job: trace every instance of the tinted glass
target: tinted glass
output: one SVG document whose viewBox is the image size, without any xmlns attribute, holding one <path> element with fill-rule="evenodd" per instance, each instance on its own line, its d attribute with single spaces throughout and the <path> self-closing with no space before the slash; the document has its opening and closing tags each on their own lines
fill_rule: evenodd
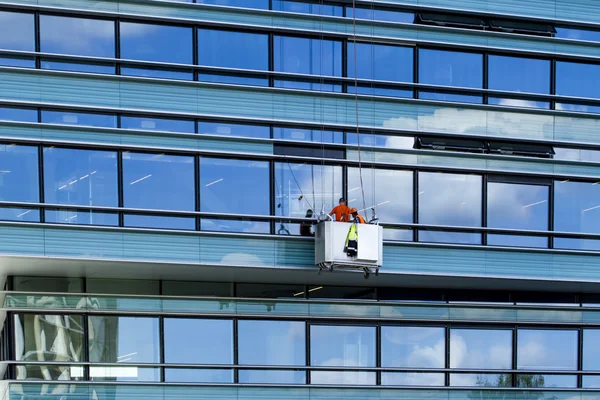
<svg viewBox="0 0 600 400">
<path fill-rule="evenodd" d="M 27 315 L 14 315 L 14 359 L 32 362 L 48 361 L 53 362 L 79 362 L 85 359 L 83 330 L 84 328 L 83 317 L 78 315 Z M 48 365 L 30 365 L 26 366 L 15 366 L 17 379 L 24 380 L 78 380 L 83 378 L 83 367 Z"/>
<path fill-rule="evenodd" d="M 89 356 L 91 362 L 116 363 L 160 363 L 160 338 L 158 318 L 109 316 L 88 316 L 88 324 Z M 146 377 L 140 376 L 144 380 L 153 380 L 153 370 L 145 371 L 140 370 L 140 373 L 145 372 L 151 376 Z"/>
<path fill-rule="evenodd" d="M 301 366 L 306 365 L 306 353 L 305 346 L 306 326 L 304 322 L 279 321 L 262 321 L 240 320 L 238 327 L 238 364 L 273 366 L 277 365 L 288 366 L 294 365 Z M 304 371 L 279 371 L 251 370 L 243 372 L 245 383 L 266 383 L 303 383 L 305 376 Z"/>
<path fill-rule="evenodd" d="M 333 5 L 317 4 L 309 2 L 303 2 L 292 0 L 273 0 L 272 9 L 278 11 L 283 11 L 290 12 L 311 14 L 333 16 L 343 16 L 343 7 Z"/>
<path fill-rule="evenodd" d="M 36 147 L 32 146 L 25 146 L 10 144 L 0 144 L 0 201 L 13 202 L 24 202 L 39 203 L 39 193 L 38 162 L 38 151 Z M 35 210 L 8 209 L 0 209 L 0 218 L 3 219 L 28 221 L 33 217 L 39 213 Z"/>
<path fill-rule="evenodd" d="M 361 146 L 366 146 L 381 147 L 399 149 L 414 149 L 414 137 L 394 136 L 371 134 L 360 134 L 360 142 Z M 348 132 L 346 135 L 346 144 L 357 145 L 358 143 L 358 134 Z"/>
<path fill-rule="evenodd" d="M 196 3 L 205 4 L 218 5 L 223 6 L 242 7 L 260 9 L 269 9 L 269 0 L 196 0 Z"/>
<path fill-rule="evenodd" d="M 164 322 L 165 336 L 165 363 L 195 364 L 233 364 L 233 320 L 221 320 L 186 318 L 165 318 Z"/>
<path fill-rule="evenodd" d="M 600 42 L 600 31 L 580 29 L 566 28 L 560 27 L 556 27 L 556 37 L 560 38 L 564 38 L 576 40 L 593 41 Z"/>
<path fill-rule="evenodd" d="M 445 375 L 442 373 L 395 373 L 383 372 L 381 375 L 381 385 L 398 386 L 445 386 Z"/>
<path fill-rule="evenodd" d="M 14 12 L 0 11 L 0 49 L 24 51 L 35 51 L 35 42 L 34 15 L 27 13 L 18 13 Z M 23 59 L 9 58 L 0 56 L 0 65 L 10 66 L 35 67 L 35 61 L 32 59 Z"/>
<path fill-rule="evenodd" d="M 115 22 L 108 20 L 80 18 L 46 15 L 40 15 L 40 48 L 41 52 L 112 58 L 115 58 Z"/>
<path fill-rule="evenodd" d="M 461 226 L 476 227 L 481 226 L 482 210 L 482 177 L 475 175 L 465 175 L 423 172 L 419 172 L 419 223 L 424 224 Z M 450 242 L 477 244 L 481 243 L 481 235 L 477 233 L 467 233 L 426 231 L 420 230 L 419 235 L 420 241 L 439 242 Z"/>
<path fill-rule="evenodd" d="M 82 293 L 83 284 L 83 280 L 78 278 L 30 277 L 20 277 L 13 277 L 13 290 L 18 291 L 45 292 L 51 292 Z"/>
<path fill-rule="evenodd" d="M 198 29 L 198 65 L 240 69 L 269 70 L 269 51 L 268 34 L 263 34 L 218 30 Z M 232 77 L 204 74 L 199 74 L 199 80 L 214 82 L 235 83 L 258 85 L 268 85 L 268 77 Z"/>
<path fill-rule="evenodd" d="M 343 132 L 333 131 L 328 131 L 315 129 L 315 130 L 292 128 L 273 127 L 273 138 L 276 139 L 292 140 L 313 142 L 322 143 L 335 143 L 342 144 L 344 141 L 344 136 Z"/>
<path fill-rule="evenodd" d="M 517 369 L 546 370 L 577 370 L 577 362 L 578 332 L 575 330 L 533 330 L 519 329 L 518 334 Z"/>
<path fill-rule="evenodd" d="M 516 184 L 489 182 L 488 187 L 488 203 L 487 210 L 488 226 L 494 228 L 537 230 L 549 230 L 548 221 L 549 215 L 548 208 L 549 186 Z M 548 239 L 543 237 L 498 235 L 489 235 L 488 236 L 488 244 L 493 245 L 535 247 L 548 247 Z"/>
<path fill-rule="evenodd" d="M 488 80 L 488 89 L 507 91 L 546 94 L 550 94 L 550 60 L 489 55 Z M 527 100 L 503 99 L 491 99 L 488 101 L 492 104 L 527 107 L 548 108 L 549 102 L 539 102 Z"/>
<path fill-rule="evenodd" d="M 155 131 L 162 131 L 186 133 L 195 133 L 195 122 L 191 120 L 180 120 L 156 118 L 136 117 L 127 117 L 123 116 L 121 119 L 121 128 L 126 129 L 133 129 Z"/>
<path fill-rule="evenodd" d="M 190 81 L 194 79 L 193 71 L 189 70 L 181 71 L 171 70 L 149 69 L 144 69 L 127 67 L 123 66 L 121 69 L 121 75 L 128 76 L 138 76 L 150 78 L 166 79 L 181 80 L 186 80 Z"/>
<path fill-rule="evenodd" d="M 185 296 L 205 296 L 228 297 L 232 297 L 232 284 L 228 283 L 214 282 L 204 282 L 182 281 L 162 281 L 162 289 L 161 293 L 164 295 Z"/>
<path fill-rule="evenodd" d="M 431 327 L 401 327 L 385 326 L 381 328 L 381 359 L 382 367 L 413 368 L 445 368 L 445 363 L 446 346 L 445 341 L 445 328 Z M 427 379 L 427 375 L 421 377 Z"/>
<path fill-rule="evenodd" d="M 126 22 L 120 22 L 121 54 L 121 58 L 126 59 L 187 64 L 191 64 L 193 60 L 192 55 L 192 27 L 184 27 Z"/>
<path fill-rule="evenodd" d="M 256 138 L 270 138 L 270 126 L 233 124 L 214 122 L 202 122 L 198 122 L 198 133 L 223 136 L 234 136 Z"/>
<path fill-rule="evenodd" d="M 226 369 L 200 369 L 178 368 L 165 368 L 165 381 L 168 382 L 191 383 L 233 383 L 233 371 Z"/>
<path fill-rule="evenodd" d="M 372 208 L 375 208 L 376 216 L 384 223 L 413 223 L 413 185 L 414 173 L 406 171 L 371 169 L 363 169 L 362 176 L 366 207 L 367 211 L 360 211 L 369 220 L 372 216 Z M 348 168 L 348 205 L 361 210 L 364 209 L 361 186 L 361 178 L 358 168 Z M 405 230 L 384 229 L 384 238 L 391 240 L 412 240 L 413 231 Z"/>
<path fill-rule="evenodd" d="M 337 299 L 341 300 L 346 299 L 352 299 L 375 300 L 375 292 L 373 288 L 363 287 L 351 287 L 329 286 L 309 286 L 308 291 L 308 297 L 314 299 Z"/>
<path fill-rule="evenodd" d="M 600 346 L 597 344 L 600 343 L 600 329 L 583 329 L 583 357 L 582 364 L 583 370 L 600 370 Z"/>
<path fill-rule="evenodd" d="M 554 229 L 557 231 L 567 232 L 600 233 L 600 226 L 597 222 L 600 217 L 600 184 L 580 182 L 559 181 L 555 181 L 554 188 L 555 192 L 554 205 Z M 599 240 L 564 238 L 554 238 L 554 246 L 557 248 L 562 248 L 588 250 L 600 250 L 600 244 Z"/>
<path fill-rule="evenodd" d="M 304 285 L 296 284 L 285 285 L 269 284 L 236 284 L 236 297 L 255 298 L 303 298 L 305 294 L 305 289 Z"/>
<path fill-rule="evenodd" d="M 559 95 L 579 97 L 600 98 L 600 80 L 596 79 L 600 72 L 600 65 L 558 61 L 556 64 L 556 94 Z M 557 104 L 556 108 L 559 109 L 583 112 L 600 112 L 600 107 L 572 105 L 568 104 Z"/>
<path fill-rule="evenodd" d="M 340 326 L 312 325 L 310 329 L 311 340 L 310 347 L 311 366 L 364 367 L 375 367 L 376 362 L 375 327 L 363 326 Z M 375 372 L 346 372 L 324 371 L 312 371 L 311 376 L 311 384 L 375 384 Z"/>
<path fill-rule="evenodd" d="M 450 374 L 450 386 L 468 386 L 491 387 L 512 387 L 512 379 L 510 374 L 457 374 Z"/>
<path fill-rule="evenodd" d="M 386 45 L 363 43 L 356 43 L 348 42 L 348 76 L 362 79 L 413 83 L 413 49 L 409 47 L 405 47 Z M 409 97 L 413 97 L 413 90 L 408 90 L 374 87 L 371 85 L 358 86 L 358 92 L 364 94 L 370 94 L 388 96 Z M 348 91 L 354 93 L 356 89 L 355 84 L 348 84 Z M 356 73 L 355 70 L 355 60 L 356 62 Z"/>
<path fill-rule="evenodd" d="M 69 125 L 92 126 L 96 127 L 117 128 L 117 119 L 116 115 L 104 114 L 78 113 L 46 110 L 42 110 L 41 115 L 41 122 L 44 123 Z"/>
<path fill-rule="evenodd" d="M 86 72 L 90 73 L 109 74 L 114 74 L 116 69 L 114 64 L 109 64 L 105 63 L 101 64 L 79 63 L 73 63 L 57 61 L 53 60 L 43 59 L 41 61 L 41 69 L 50 69 L 64 71 Z"/>
<path fill-rule="evenodd" d="M 278 72 L 283 72 L 324 76 L 342 76 L 342 46 L 341 42 L 337 41 L 292 37 L 274 36 L 274 70 Z M 329 91 L 341 91 L 341 85 L 335 84 L 327 84 L 293 81 L 287 81 L 275 80 L 275 86 L 281 87 Z"/>
<path fill-rule="evenodd" d="M 458 52 L 438 50 L 419 49 L 419 79 L 420 83 L 436 85 L 475 88 L 482 88 L 483 82 L 483 54 Z M 427 99 L 451 101 L 470 102 L 478 103 L 482 101 L 482 96 L 476 96 L 439 93 L 420 92 L 419 98 Z"/>
<path fill-rule="evenodd" d="M 54 148 L 44 148 L 44 180 L 45 202 L 55 204 L 118 207 L 117 152 L 90 150 Z M 48 213 L 49 222 L 74 223 L 112 225 L 116 224 L 116 215 L 90 212 L 80 212 L 68 210 L 61 210 Z"/>
<path fill-rule="evenodd" d="M 161 379 L 160 368 L 129 366 L 112 366 L 108 367 L 102 366 L 91 366 L 89 372 L 90 380 L 97 382 L 159 382 Z"/>
<path fill-rule="evenodd" d="M 276 215 L 297 217 L 316 216 L 323 210 L 326 214 L 334 208 L 342 194 L 342 168 L 338 166 L 330 166 L 303 164 L 275 163 L 275 201 Z M 300 229 L 299 224 L 281 224 L 283 229 L 280 233 L 285 234 L 299 234 Z"/>
<path fill-rule="evenodd" d="M 407 23 L 414 23 L 414 14 L 410 13 L 394 11 L 383 10 L 370 8 L 360 8 L 346 7 L 346 11 L 347 17 L 352 18 L 355 14 L 357 19 L 362 19 L 380 21 L 396 22 Z"/>
<path fill-rule="evenodd" d="M 160 295 L 160 282 L 156 280 L 147 280 L 139 279 L 135 280 L 117 279 L 98 279 L 88 278 L 86 281 L 86 293 L 103 294 L 119 294 L 142 295 Z"/>
<path fill-rule="evenodd" d="M 7 107 L 0 107 L 0 120 L 12 121 L 23 122 L 30 122 L 34 123 L 38 122 L 37 110 L 33 109 L 26 109 Z"/>
<path fill-rule="evenodd" d="M 512 330 L 456 329 L 451 329 L 450 336 L 450 368 L 475 369 L 512 369 Z M 476 380 L 471 376 L 463 381 L 464 385 L 473 386 L 477 384 Z"/>
<path fill-rule="evenodd" d="M 564 148 L 554 147 L 555 153 L 556 153 L 554 157 L 556 159 L 562 160 L 581 161 L 600 162 L 600 151 L 594 150 L 589 150 Z"/>
<path fill-rule="evenodd" d="M 124 152 L 123 157 L 123 181 L 124 203 L 125 207 L 170 210 L 195 211 L 194 161 L 192 157 L 167 155 L 163 154 L 145 154 Z M 128 225 L 168 227 L 175 228 L 181 225 L 182 229 L 187 229 L 193 218 L 161 220 L 158 216 L 138 220 L 138 216 L 132 216 L 128 221 Z"/>
<path fill-rule="evenodd" d="M 544 375 L 536 374 L 534 375 L 516 375 L 516 387 L 529 388 L 577 388 L 577 375 Z M 585 381 L 586 377 L 583 377 L 585 388 Z"/>
</svg>

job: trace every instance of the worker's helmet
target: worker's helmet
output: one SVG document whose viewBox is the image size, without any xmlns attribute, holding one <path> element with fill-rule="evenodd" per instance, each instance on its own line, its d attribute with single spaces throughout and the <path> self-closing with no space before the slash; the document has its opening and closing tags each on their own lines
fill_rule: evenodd
<svg viewBox="0 0 600 400">
<path fill-rule="evenodd" d="M 351 215 L 352 214 L 358 213 L 358 210 L 356 208 L 352 208 L 350 211 Z"/>
</svg>

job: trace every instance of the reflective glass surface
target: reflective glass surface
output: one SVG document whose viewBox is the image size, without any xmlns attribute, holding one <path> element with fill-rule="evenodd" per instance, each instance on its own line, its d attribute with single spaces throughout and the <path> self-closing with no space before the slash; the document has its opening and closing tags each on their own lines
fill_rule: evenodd
<svg viewBox="0 0 600 400">
<path fill-rule="evenodd" d="M 186 296 L 205 296 L 228 297 L 232 297 L 232 284 L 224 282 L 204 282 L 182 281 L 162 281 L 162 288 L 161 292 L 163 295 Z"/>
<path fill-rule="evenodd" d="M 512 369 L 512 330 L 497 329 L 493 330 L 477 329 L 451 329 L 450 334 L 450 368 L 473 369 Z M 458 386 L 476 386 L 478 380 L 477 375 L 463 374 L 457 374 L 455 379 L 453 385 Z"/>
<path fill-rule="evenodd" d="M 373 288 L 363 287 L 351 287 L 329 286 L 309 286 L 308 291 L 308 297 L 312 299 L 338 299 L 336 300 L 351 299 L 375 300 L 375 292 Z"/>
<path fill-rule="evenodd" d="M 535 374 L 533 375 L 516 375 L 516 386 L 522 388 L 577 388 L 577 375 L 547 375 Z M 583 380 L 587 379 L 584 376 Z"/>
<path fill-rule="evenodd" d="M 342 42 L 336 41 L 294 37 L 274 36 L 274 70 L 277 72 L 283 72 L 324 76 L 342 76 Z M 275 86 L 280 87 L 329 91 L 341 91 L 341 85 L 313 82 L 307 82 L 275 80 Z"/>
<path fill-rule="evenodd" d="M 41 52 L 112 58 L 115 58 L 115 22 L 108 20 L 69 17 L 49 15 L 40 15 L 40 48 Z"/>
<path fill-rule="evenodd" d="M 467 386 L 490 387 L 512 387 L 512 379 L 510 374 L 484 374 L 454 373 L 450 375 L 450 386 Z"/>
<path fill-rule="evenodd" d="M 41 110 L 41 122 L 44 123 L 68 125 L 88 126 L 112 128 L 117 128 L 117 116 L 109 114 L 83 113 L 45 110 Z"/>
<path fill-rule="evenodd" d="M 0 144 L 0 201 L 13 202 L 26 202 L 39 203 L 38 149 L 33 146 L 24 146 L 12 144 Z M 33 221 L 39 221 L 39 211 L 34 209 L 10 208 L 0 208 L 0 220 Z"/>
<path fill-rule="evenodd" d="M 433 368 L 445 368 L 445 363 L 446 346 L 445 341 L 445 328 L 433 327 L 426 327 L 384 326 L 381 329 L 381 363 L 382 367 Z M 427 375 L 422 376 L 422 378 L 427 379 Z"/>
<path fill-rule="evenodd" d="M 79 63 L 74 63 L 57 61 L 49 59 L 41 59 L 41 69 L 48 69 L 64 71 L 85 72 L 89 73 L 108 74 L 115 74 L 116 68 L 116 64 L 109 64 L 105 63 L 101 64 Z"/>
<path fill-rule="evenodd" d="M 600 370 L 600 346 L 597 344 L 600 343 L 600 329 L 583 329 L 583 351 L 582 366 L 583 370 Z M 598 382 L 600 385 L 600 376 L 596 376 L 595 378 L 599 379 Z"/>
<path fill-rule="evenodd" d="M 210 158 L 200 158 L 200 211 L 207 212 L 237 214 L 270 215 L 270 175 L 269 162 Z M 268 233 L 269 227 L 269 222 L 259 222 L 253 223 L 249 221 L 223 220 L 218 221 L 212 220 L 207 221 L 202 219 L 202 230 L 219 230 L 245 232 L 259 232 Z"/>
<path fill-rule="evenodd" d="M 309 1 L 304 2 L 293 0 L 273 0 L 272 6 L 272 10 L 300 13 L 322 15 L 342 17 L 344 11 L 342 6 L 313 3 Z"/>
<path fill-rule="evenodd" d="M 21 13 L 4 11 L 0 11 L 0 49 L 24 51 L 35 51 L 34 13 Z M 35 61 L 32 59 L 23 59 L 4 57 L 0 56 L 0 65 L 7 66 L 29 67 L 31 68 L 35 67 Z"/>
<path fill-rule="evenodd" d="M 241 69 L 264 70 L 269 70 L 269 50 L 268 35 L 253 33 L 206 29 L 198 29 L 198 65 Z M 268 85 L 268 78 L 241 77 L 236 77 L 213 75 L 202 73 L 198 76 L 201 81 L 247 84 L 264 86 Z"/>
<path fill-rule="evenodd" d="M 482 177 L 477 175 L 464 175 L 439 173 L 419 172 L 418 176 L 419 182 L 419 223 L 423 224 L 477 227 L 481 226 L 482 220 Z M 481 234 L 475 233 L 429 231 L 419 230 L 419 241 L 434 242 L 481 244 Z"/>
<path fill-rule="evenodd" d="M 296 284 L 283 285 L 273 284 L 236 284 L 235 291 L 237 297 L 254 298 L 303 298 L 305 293 L 305 289 L 304 285 Z"/>
<path fill-rule="evenodd" d="M 53 204 L 118 207 L 117 153 L 108 151 L 57 148 L 56 147 L 44 148 L 44 182 L 45 202 Z M 60 210 L 48 213 L 49 222 L 90 224 L 113 225 L 117 223 L 117 215 L 89 212 L 80 213 L 70 210 Z"/>
<path fill-rule="evenodd" d="M 127 67 L 123 66 L 121 69 L 121 75 L 128 76 L 137 76 L 149 78 L 166 79 L 179 80 L 183 80 L 192 81 L 194 78 L 193 72 L 190 70 L 171 70 L 149 69 L 143 69 L 139 68 Z"/>
<path fill-rule="evenodd" d="M 556 62 L 556 95 L 595 98 L 600 98 L 600 80 L 596 79 L 600 72 L 600 65 L 560 61 Z M 582 108 L 578 111 L 586 111 L 587 106 L 581 106 Z M 557 109 L 561 108 L 557 104 Z"/>
<path fill-rule="evenodd" d="M 414 174 L 409 171 L 374 169 L 362 169 L 362 180 L 367 211 L 363 211 L 363 200 L 362 195 L 360 173 L 358 168 L 348 168 L 348 206 L 361 210 L 361 214 L 368 220 L 372 217 L 372 211 L 374 207 L 377 217 L 384 223 L 413 223 L 413 184 Z M 393 230 L 385 230 L 386 239 L 393 240 L 407 240 L 412 241 L 412 230 Z"/>
<path fill-rule="evenodd" d="M 381 377 L 381 385 L 398 386 L 445 386 L 445 377 L 443 373 L 404 373 L 382 372 Z"/>
<path fill-rule="evenodd" d="M 174 210 L 195 211 L 194 157 L 180 156 L 174 156 L 162 154 L 146 154 L 124 152 L 123 157 L 123 178 L 124 206 L 131 208 L 141 208 L 167 210 Z M 193 218 L 183 218 L 177 219 L 169 217 L 145 217 L 132 215 L 126 218 L 127 225 L 140 226 L 151 226 L 188 229 L 193 222 Z"/>
<path fill-rule="evenodd" d="M 394 136 L 371 134 L 360 134 L 360 142 L 361 146 L 367 146 L 400 149 L 414 149 L 414 137 Z M 359 136 L 355 133 L 348 132 L 346 135 L 346 144 L 357 145 Z"/>
<path fill-rule="evenodd" d="M 267 139 L 270 138 L 270 127 L 261 125 L 253 125 L 233 124 L 217 122 L 206 122 L 200 121 L 198 124 L 198 134 L 206 134 L 222 136 L 234 136 L 256 138 L 263 138 Z"/>
<path fill-rule="evenodd" d="M 121 118 L 121 128 L 126 129 L 133 129 L 155 131 L 162 131 L 186 133 L 195 133 L 195 122 L 192 120 L 181 120 L 158 118 L 137 117 L 123 116 Z"/>
<path fill-rule="evenodd" d="M 489 89 L 506 91 L 545 94 L 550 94 L 550 60 L 492 55 L 490 54 L 488 62 L 488 85 Z M 549 102 L 539 102 L 528 100 L 506 99 L 497 99 L 491 98 L 488 103 L 511 106 L 542 108 L 549 108 Z"/>
<path fill-rule="evenodd" d="M 278 139 L 304 141 L 322 143 L 335 143 L 342 144 L 344 141 L 344 136 L 343 132 L 335 131 L 329 131 L 316 129 L 314 130 L 294 128 L 273 127 L 273 138 Z"/>
<path fill-rule="evenodd" d="M 273 366 L 277 365 L 286 366 L 296 365 L 301 366 L 306 365 L 306 354 L 305 345 L 306 327 L 305 322 L 241 320 L 238 326 L 238 364 Z M 241 370 L 240 373 L 244 376 L 243 381 L 247 383 L 304 383 L 305 371 L 279 371 L 257 370 Z"/>
<path fill-rule="evenodd" d="M 593 41 L 600 42 L 600 31 L 592 30 L 580 29 L 560 27 L 556 27 L 556 37 L 560 38 L 564 38 L 576 40 Z"/>
<path fill-rule="evenodd" d="M 152 280 L 138 279 L 134 280 L 122 279 L 102 279 L 86 278 L 86 293 L 103 294 L 122 294 L 145 295 L 160 295 L 160 282 L 156 280 Z"/>
<path fill-rule="evenodd" d="M 408 47 L 363 43 L 356 43 L 348 42 L 348 76 L 363 79 L 413 83 L 413 49 Z M 407 97 L 413 97 L 413 90 L 392 89 L 375 87 L 366 84 L 358 87 L 358 93 L 388 96 Z M 348 84 L 348 91 L 352 93 L 356 92 L 356 85 Z M 355 60 L 356 62 L 356 73 L 355 70 Z"/>
<path fill-rule="evenodd" d="M 578 334 L 577 330 L 541 330 L 519 329 L 517 342 L 518 346 L 517 353 L 517 368 L 535 370 L 535 369 L 548 370 L 577 370 L 577 360 Z"/>
<path fill-rule="evenodd" d="M 126 59 L 187 64 L 192 64 L 193 59 L 192 54 L 192 27 L 185 27 L 127 22 L 120 22 L 121 58 Z"/>
<path fill-rule="evenodd" d="M 10 121 L 25 122 L 37 123 L 38 119 L 37 110 L 33 109 L 27 109 L 7 107 L 0 107 L 0 120 Z"/>
<path fill-rule="evenodd" d="M 160 382 L 161 378 L 160 368 L 129 366 L 90 366 L 90 381 L 103 382 Z"/>
<path fill-rule="evenodd" d="M 472 88 L 482 88 L 483 82 L 483 54 L 459 52 L 441 50 L 419 49 L 419 83 Z M 476 96 L 426 92 L 420 91 L 419 98 L 426 99 L 478 103 L 482 102 L 482 96 Z"/>
<path fill-rule="evenodd" d="M 377 21 L 397 22 L 404 23 L 414 23 L 414 14 L 412 13 L 384 10 L 371 8 L 347 7 L 346 8 L 346 14 L 348 18 L 353 18 L 355 13 L 357 19 L 363 19 Z"/>
<path fill-rule="evenodd" d="M 27 277 L 17 276 L 13 278 L 13 287 L 15 291 L 49 292 L 56 292 L 79 293 L 83 293 L 83 279 L 77 278 L 66 278 L 44 277 Z"/>
<path fill-rule="evenodd" d="M 165 382 L 192 383 L 233 383 L 233 371 L 226 369 L 201 369 L 179 368 L 165 368 Z"/>
<path fill-rule="evenodd" d="M 567 180 L 565 181 L 555 181 L 554 186 L 555 193 L 554 204 L 554 227 L 555 231 L 571 232 L 594 233 L 600 233 L 600 226 L 597 222 L 600 217 L 600 184 L 581 182 L 571 182 Z M 579 249 L 584 250 L 600 250 L 600 243 L 598 240 L 567 238 L 554 238 L 554 244 L 555 248 Z"/>
<path fill-rule="evenodd" d="M 242 7 L 260 9 L 269 9 L 269 0 L 197 0 L 194 2 L 201 4 L 207 4 L 225 6 L 238 7 Z"/>
<path fill-rule="evenodd" d="M 548 230 L 549 208 L 549 186 L 490 182 L 488 186 L 488 200 L 487 210 L 488 226 L 494 228 L 536 230 Z M 504 246 L 535 247 L 548 247 L 548 238 L 544 237 L 499 235 L 488 234 L 488 244 Z"/>
<path fill-rule="evenodd" d="M 275 201 L 276 215 L 282 216 L 305 217 L 317 216 L 323 208 L 325 213 L 332 210 L 342 195 L 342 168 L 338 166 L 329 166 L 305 164 L 275 163 Z M 281 223 L 282 234 L 292 234 L 296 235 L 300 233 L 300 224 L 287 224 Z"/>
<path fill-rule="evenodd" d="M 233 321 L 216 319 L 178 318 L 164 318 L 164 341 L 165 363 L 196 364 L 233 364 Z"/>
<path fill-rule="evenodd" d="M 89 331 L 88 335 L 89 345 L 89 356 L 91 362 L 115 363 L 160 363 L 160 338 L 158 318 L 111 316 L 88 316 Z M 151 370 L 146 373 L 152 374 Z"/>
<path fill-rule="evenodd" d="M 375 327 L 365 326 L 347 326 L 313 325 L 310 328 L 310 354 L 312 366 L 349 367 L 375 367 L 376 362 Z M 311 384 L 375 384 L 375 372 L 347 372 L 325 371 L 311 371 Z"/>
</svg>

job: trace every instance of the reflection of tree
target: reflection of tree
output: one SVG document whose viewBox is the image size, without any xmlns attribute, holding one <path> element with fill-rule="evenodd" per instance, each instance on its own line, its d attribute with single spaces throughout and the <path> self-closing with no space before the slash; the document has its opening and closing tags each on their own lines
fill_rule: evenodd
<svg viewBox="0 0 600 400">
<path fill-rule="evenodd" d="M 476 385 L 482 387 L 497 387 L 499 388 L 512 387 L 512 379 L 511 374 L 499 374 L 494 382 L 490 382 L 486 376 L 487 375 L 478 375 L 476 381 Z M 545 387 L 545 380 L 543 375 L 516 375 L 516 387 L 523 388 L 541 388 Z M 515 393 L 503 391 L 492 391 L 488 390 L 484 391 L 472 390 L 468 395 L 469 399 L 500 399 L 513 398 Z M 537 400 L 544 397 L 544 393 L 531 391 L 523 394 L 523 398 L 529 400 Z"/>
</svg>

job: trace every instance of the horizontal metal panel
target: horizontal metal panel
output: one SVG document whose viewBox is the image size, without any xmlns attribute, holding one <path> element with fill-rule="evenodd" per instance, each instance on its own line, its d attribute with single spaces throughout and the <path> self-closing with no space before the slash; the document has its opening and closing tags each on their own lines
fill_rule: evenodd
<svg viewBox="0 0 600 400">
<path fill-rule="evenodd" d="M 350 95 L 300 91 L 283 91 L 275 89 L 211 84 L 169 82 L 141 79 L 133 80 L 114 77 L 92 76 L 84 74 L 68 74 L 43 71 L 21 71 L 4 69 L 0 71 L 0 99 L 11 101 L 42 101 L 65 105 L 82 104 L 99 107 L 132 108 L 141 110 L 211 115 L 222 115 L 234 118 L 259 118 L 267 122 L 275 120 L 294 122 L 299 121 L 315 123 L 356 125 L 355 97 Z M 363 127 L 395 129 L 406 131 L 435 131 L 452 134 L 461 133 L 501 138 L 600 143 L 600 137 L 596 134 L 600 126 L 600 117 L 592 115 L 571 114 L 517 109 L 498 108 L 491 106 L 472 106 L 464 104 L 442 104 L 409 99 L 361 98 L 358 102 L 359 113 L 358 122 Z"/>
<path fill-rule="evenodd" d="M 8 255 L 17 254 L 89 259 L 158 262 L 232 266 L 242 266 L 262 268 L 297 268 L 316 271 L 314 264 L 314 244 L 310 241 L 268 237 L 197 235 L 190 235 L 178 232 L 164 233 L 129 230 L 119 231 L 104 229 L 77 227 L 25 227 L 6 225 L 0 227 L 0 254 Z M 549 280 L 599 282 L 597 255 L 575 254 L 546 251 L 482 248 L 468 248 L 457 246 L 432 246 L 417 244 L 390 243 L 384 246 L 384 263 L 381 274 L 398 274 L 500 278 L 519 278 Z"/>
</svg>

